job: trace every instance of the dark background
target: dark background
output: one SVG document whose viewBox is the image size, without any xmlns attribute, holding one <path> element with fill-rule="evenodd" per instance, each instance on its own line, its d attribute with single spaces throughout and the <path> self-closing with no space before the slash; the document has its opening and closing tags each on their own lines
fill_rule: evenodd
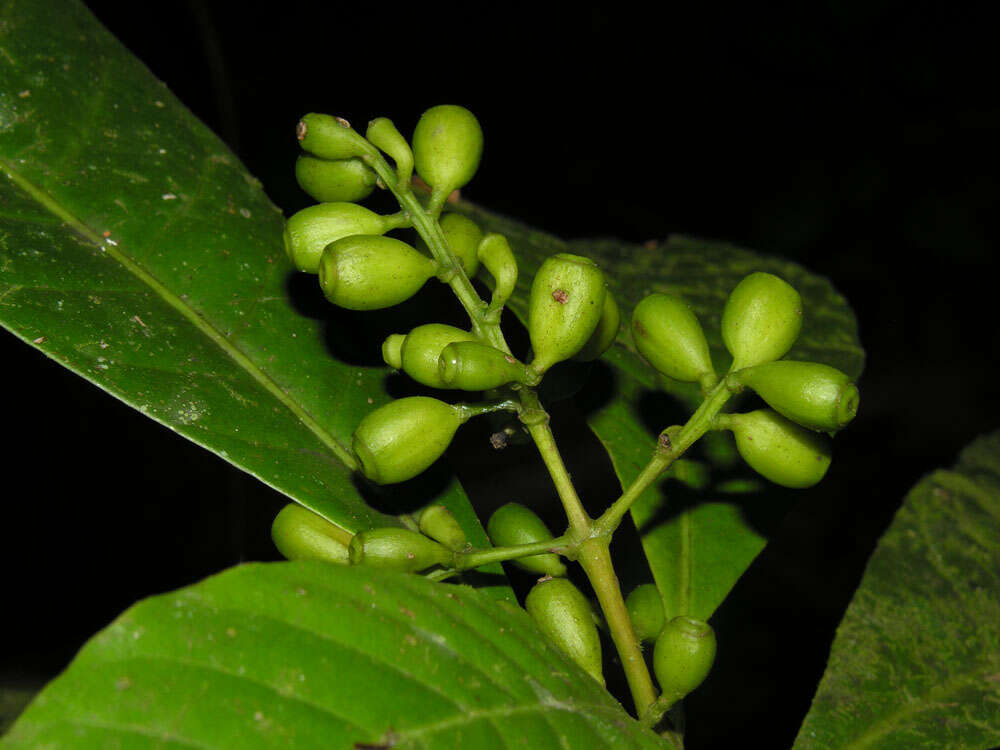
<svg viewBox="0 0 1000 750">
<path fill-rule="evenodd" d="M 154 7 L 93 0 L 87 6 L 184 102 L 232 147 L 287 215 L 311 202 L 294 184 L 295 122 L 306 111 L 330 112 L 362 124 L 386 114 L 408 135 L 422 110 L 437 103 L 463 103 L 483 122 L 486 144 L 482 166 L 465 197 L 562 237 L 612 236 L 638 242 L 679 233 L 729 241 L 794 260 L 831 279 L 856 309 L 868 358 L 859 419 L 837 439 L 833 468 L 821 487 L 798 496 L 788 515 L 770 526 L 771 543 L 714 619 L 721 645 L 716 672 L 689 702 L 691 748 L 731 746 L 753 739 L 768 748 L 789 746 L 824 668 L 831 639 L 873 547 L 908 488 L 932 468 L 951 464 L 962 447 L 999 423 L 992 384 L 998 337 L 994 316 L 999 103 L 994 79 L 994 27 L 983 13 L 941 7 L 932 11 L 886 2 L 823 2 L 753 10 L 743 3 L 707 3 L 649 14 L 620 3 L 576 6 L 573 11 L 484 3 L 406 11 L 379 4 L 370 10 L 331 3 L 182 2 Z M 283 499 L 213 456 L 169 432 L 7 336 L 0 343 L 15 397 L 6 411 L 8 476 L 28 476 L 31 485 L 6 491 L 3 561 L 8 574 L 3 680 L 33 686 L 54 676 L 89 636 L 142 596 L 186 585 L 243 559 L 275 559 L 267 530 Z M 73 561 L 52 569 L 49 559 Z"/>
</svg>

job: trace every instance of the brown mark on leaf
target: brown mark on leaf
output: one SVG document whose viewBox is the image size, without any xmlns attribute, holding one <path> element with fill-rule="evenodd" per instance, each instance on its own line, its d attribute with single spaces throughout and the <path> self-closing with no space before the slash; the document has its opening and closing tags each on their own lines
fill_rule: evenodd
<svg viewBox="0 0 1000 750">
<path fill-rule="evenodd" d="M 558 289 L 552 292 L 552 298 L 560 304 L 565 304 L 569 297 L 568 293 L 562 289 Z"/>
<path fill-rule="evenodd" d="M 307 126 L 305 122 L 300 120 L 296 127 L 296 134 L 297 140 L 302 141 L 306 137 L 307 131 Z"/>
<path fill-rule="evenodd" d="M 494 433 L 490 436 L 490 443 L 494 450 L 503 450 L 507 445 L 507 435 L 502 431 Z"/>
<path fill-rule="evenodd" d="M 400 607 L 400 612 L 411 619 L 415 619 L 415 613 L 407 608 L 403 607 Z"/>
</svg>

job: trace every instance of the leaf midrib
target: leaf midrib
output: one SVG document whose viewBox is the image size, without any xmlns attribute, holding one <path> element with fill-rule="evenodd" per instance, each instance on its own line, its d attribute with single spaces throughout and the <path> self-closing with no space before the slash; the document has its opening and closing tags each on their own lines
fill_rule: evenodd
<svg viewBox="0 0 1000 750">
<path fill-rule="evenodd" d="M 21 189 L 48 212 L 84 239 L 118 262 L 217 346 L 273 397 L 284 406 L 311 432 L 350 470 L 357 470 L 357 465 L 350 453 L 335 437 L 326 430 L 297 402 L 245 354 L 177 295 L 172 292 L 148 271 L 118 248 L 117 244 L 105 239 L 41 188 L 23 176 L 4 159 L 0 159 L 0 168 L 12 183 Z"/>
</svg>

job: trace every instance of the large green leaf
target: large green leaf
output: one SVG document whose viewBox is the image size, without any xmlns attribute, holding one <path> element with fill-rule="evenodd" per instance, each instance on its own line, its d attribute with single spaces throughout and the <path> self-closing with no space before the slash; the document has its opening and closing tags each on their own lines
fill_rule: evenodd
<svg viewBox="0 0 1000 750">
<path fill-rule="evenodd" d="M 875 551 L 834 640 L 828 666 L 794 747 L 799 748 L 984 748 L 1000 746 L 1000 480 L 1000 434 L 980 438 L 964 450 L 955 469 L 936 471 L 913 487 Z"/>
<path fill-rule="evenodd" d="M 64 674 L 52 682 L 23 714 L 3 743 L 11 747 L 118 747 L 286 748 L 415 747 L 429 748 L 664 747 L 659 737 L 635 723 L 603 688 L 547 641 L 522 609 L 467 587 L 431 583 L 418 577 L 363 568 L 301 562 L 247 565 L 228 571 L 191 587 L 140 602 L 87 644 Z"/>
<path fill-rule="evenodd" d="M 350 336 L 352 331 L 329 331 L 326 321 L 297 310 L 291 289 L 298 285 L 282 246 L 283 217 L 233 154 L 77 2 L 21 0 L 2 3 L 0 83 L 0 323 L 24 341 L 164 425 L 203 446 L 351 531 L 399 521 L 368 506 L 362 494 L 377 491 L 356 483 L 349 435 L 364 414 L 386 400 L 386 369 L 338 362 L 327 349 L 327 338 Z M 441 492 L 477 545 L 488 543 L 460 486 L 452 479 Z"/>
<path fill-rule="evenodd" d="M 635 305 L 650 292 L 667 292 L 683 296 L 697 314 L 705 330 L 717 368 L 724 372 L 731 361 L 721 342 L 719 323 L 725 298 L 742 277 L 757 270 L 779 274 L 801 291 L 804 309 L 804 330 L 788 358 L 823 362 L 858 377 L 865 361 L 852 311 L 829 282 L 790 262 L 753 253 L 728 244 L 676 238 L 655 246 L 639 246 L 616 241 L 592 240 L 565 242 L 471 205 L 464 209 L 489 230 L 507 234 L 522 270 L 511 306 L 524 321 L 531 278 L 545 257 L 557 252 L 579 253 L 595 259 L 607 273 L 609 286 L 620 303 L 625 325 Z M 649 488 L 632 510 L 655 579 L 671 615 L 688 614 L 707 620 L 766 543 L 764 538 L 749 524 L 732 500 L 701 497 L 690 509 L 672 508 L 662 487 Z M 589 423 L 608 451 L 622 485 L 626 487 L 649 461 L 657 432 L 669 424 L 649 425 L 648 397 L 655 391 L 669 392 L 693 408 L 698 398 L 695 387 L 661 378 L 641 360 L 624 331 L 603 359 L 611 373 L 613 396 L 587 415 Z"/>
</svg>

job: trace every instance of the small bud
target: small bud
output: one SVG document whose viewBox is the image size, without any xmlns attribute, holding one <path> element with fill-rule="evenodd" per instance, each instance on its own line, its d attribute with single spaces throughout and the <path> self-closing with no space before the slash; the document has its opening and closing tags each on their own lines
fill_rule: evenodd
<svg viewBox="0 0 1000 750">
<path fill-rule="evenodd" d="M 408 529 L 391 527 L 369 530 L 357 534 L 351 542 L 349 552 L 351 565 L 363 565 L 406 572 L 416 572 L 435 565 L 446 565 L 451 561 L 452 555 L 444 546 L 422 535 Z"/>
<path fill-rule="evenodd" d="M 294 502 L 285 506 L 274 519 L 271 530 L 272 538 L 279 552 L 289 560 L 310 559 L 342 564 L 348 564 L 348 546 L 353 534 Z"/>
<path fill-rule="evenodd" d="M 391 121 L 383 116 L 370 121 L 366 134 L 367 140 L 390 156 L 395 161 L 398 180 L 401 185 L 408 186 L 412 175 L 413 167 L 413 155 L 409 145 Z"/>
<path fill-rule="evenodd" d="M 533 279 L 529 301 L 528 328 L 535 358 L 531 364 L 532 369 L 541 374 L 555 363 L 568 359 L 578 353 L 591 337 L 602 315 L 606 292 L 603 274 L 594 262 L 582 256 L 567 254 L 557 254 L 546 259 Z"/>
<path fill-rule="evenodd" d="M 417 382 L 433 388 L 445 389 L 450 387 L 441 378 L 439 367 L 439 358 L 443 349 L 451 343 L 477 341 L 476 337 L 471 333 L 449 325 L 432 323 L 416 327 L 404 337 L 397 334 L 388 337 L 383 345 L 383 357 L 387 364 L 397 369 L 401 369 Z"/>
<path fill-rule="evenodd" d="M 331 243 L 351 235 L 380 235 L 392 228 L 385 218 L 361 206 L 347 202 L 333 202 L 310 206 L 298 212 L 287 220 L 284 235 L 284 244 L 288 256 L 299 270 L 317 274 L 323 249 Z"/>
<path fill-rule="evenodd" d="M 482 230 L 473 221 L 458 213 L 448 213 L 439 220 L 440 227 L 450 248 L 461 264 L 466 274 L 470 278 L 474 276 L 478 269 L 480 264 L 476 251 L 483 236 Z"/>
<path fill-rule="evenodd" d="M 653 667 L 663 695 L 676 703 L 697 688 L 707 677 L 713 665 L 716 653 L 716 641 L 714 630 L 705 622 L 684 616 L 679 616 L 668 622 L 656 641 L 653 658 Z"/>
<path fill-rule="evenodd" d="M 829 440 L 823 436 L 805 429 L 769 409 L 742 414 L 726 415 L 728 424 L 733 431 L 739 453 L 750 466 L 761 475 L 775 483 L 789 488 L 806 488 L 814 485 L 822 479 L 830 465 L 831 457 Z"/>
<path fill-rule="evenodd" d="M 431 505 L 421 512 L 419 518 L 419 528 L 422 533 L 435 540 L 453 551 L 463 551 L 469 547 L 469 542 L 463 529 L 449 509 L 443 505 Z"/>
<path fill-rule="evenodd" d="M 809 429 L 820 431 L 833 432 L 846 426 L 856 415 L 859 403 L 859 393 L 856 386 L 846 374 L 834 368 L 819 363 L 779 360 L 736 371 L 732 376 L 738 383 L 754 390 L 776 411 L 791 420 Z"/>
<path fill-rule="evenodd" d="M 443 350 L 439 358 L 439 378 L 450 388 L 471 391 L 481 391 L 496 388 L 511 382 L 523 382 L 531 378 L 524 365 L 510 355 L 493 347 L 478 341 L 465 341 L 448 344 Z"/>
<path fill-rule="evenodd" d="M 494 512 L 487 524 L 488 535 L 495 546 L 513 546 L 536 543 L 554 538 L 540 517 L 524 505 L 512 502 L 501 507 Z M 515 559 L 510 562 L 531 573 L 556 577 L 565 576 L 567 571 L 559 556 L 553 553 L 541 553 L 541 554 Z"/>
<path fill-rule="evenodd" d="M 297 136 L 302 149 L 323 159 L 338 160 L 361 156 L 369 152 L 371 147 L 345 120 L 324 114 L 310 113 L 301 119 L 297 127 Z"/>
<path fill-rule="evenodd" d="M 723 311 L 721 325 L 722 339 L 734 359 L 731 371 L 738 370 L 776 360 L 788 352 L 799 335 L 802 323 L 802 303 L 799 293 L 786 282 L 772 274 L 757 272 L 745 277 L 730 294 Z"/>
<path fill-rule="evenodd" d="M 626 607 L 637 638 L 642 642 L 655 640 L 665 625 L 665 616 L 663 602 L 658 589 L 653 583 L 639 585 L 629 594 L 626 600 Z"/>
<path fill-rule="evenodd" d="M 494 277 L 494 287 L 489 309 L 490 313 L 498 313 L 504 306 L 514 290 L 518 276 L 518 267 L 512 251 L 506 238 L 500 234 L 492 233 L 485 236 L 480 242 L 477 249 L 477 256 L 489 272 Z"/>
<path fill-rule="evenodd" d="M 374 235 L 356 234 L 331 243 L 323 251 L 319 266 L 319 282 L 327 299 L 337 306 L 354 310 L 369 310 L 385 308 L 398 304 L 413 296 L 436 271 L 436 264 L 405 243 L 393 238 Z"/>
<path fill-rule="evenodd" d="M 483 135 L 479 122 L 469 110 L 457 105 L 442 105 L 431 108 L 422 114 L 415 129 L 412 141 L 416 169 L 425 182 L 429 184 L 437 194 L 448 195 L 454 190 L 462 187 L 472 179 L 479 165 L 483 147 Z"/>
<path fill-rule="evenodd" d="M 594 332 L 578 353 L 573 358 L 579 361 L 590 361 L 596 359 L 609 349 L 617 337 L 620 326 L 620 311 L 616 301 L 610 291 L 606 291 L 602 313 Z"/>
<path fill-rule="evenodd" d="M 301 188 L 318 202 L 354 202 L 362 200 L 372 193 L 375 187 L 376 173 L 359 159 L 350 159 L 331 161 L 303 154 L 298 157 L 295 167 L 296 179 Z"/>
<path fill-rule="evenodd" d="M 369 413 L 355 431 L 352 442 L 352 449 L 365 476 L 379 484 L 391 484 L 406 481 L 423 472 L 445 452 L 459 426 L 469 418 L 463 410 L 433 398 L 416 396 L 395 400 Z"/>
<path fill-rule="evenodd" d="M 671 378 L 683 382 L 699 382 L 706 375 L 714 372 L 705 335 L 695 315 L 681 299 L 671 295 L 659 293 L 647 296 L 636 306 L 632 318 L 632 330 L 633 340 L 638 351 L 656 370 Z"/>
<path fill-rule="evenodd" d="M 527 595 L 524 606 L 538 627 L 560 650 L 601 684 L 605 684 L 602 671 L 601 645 L 599 635 L 590 606 L 583 594 L 567 579 L 547 579 L 536 584 Z"/>
</svg>

